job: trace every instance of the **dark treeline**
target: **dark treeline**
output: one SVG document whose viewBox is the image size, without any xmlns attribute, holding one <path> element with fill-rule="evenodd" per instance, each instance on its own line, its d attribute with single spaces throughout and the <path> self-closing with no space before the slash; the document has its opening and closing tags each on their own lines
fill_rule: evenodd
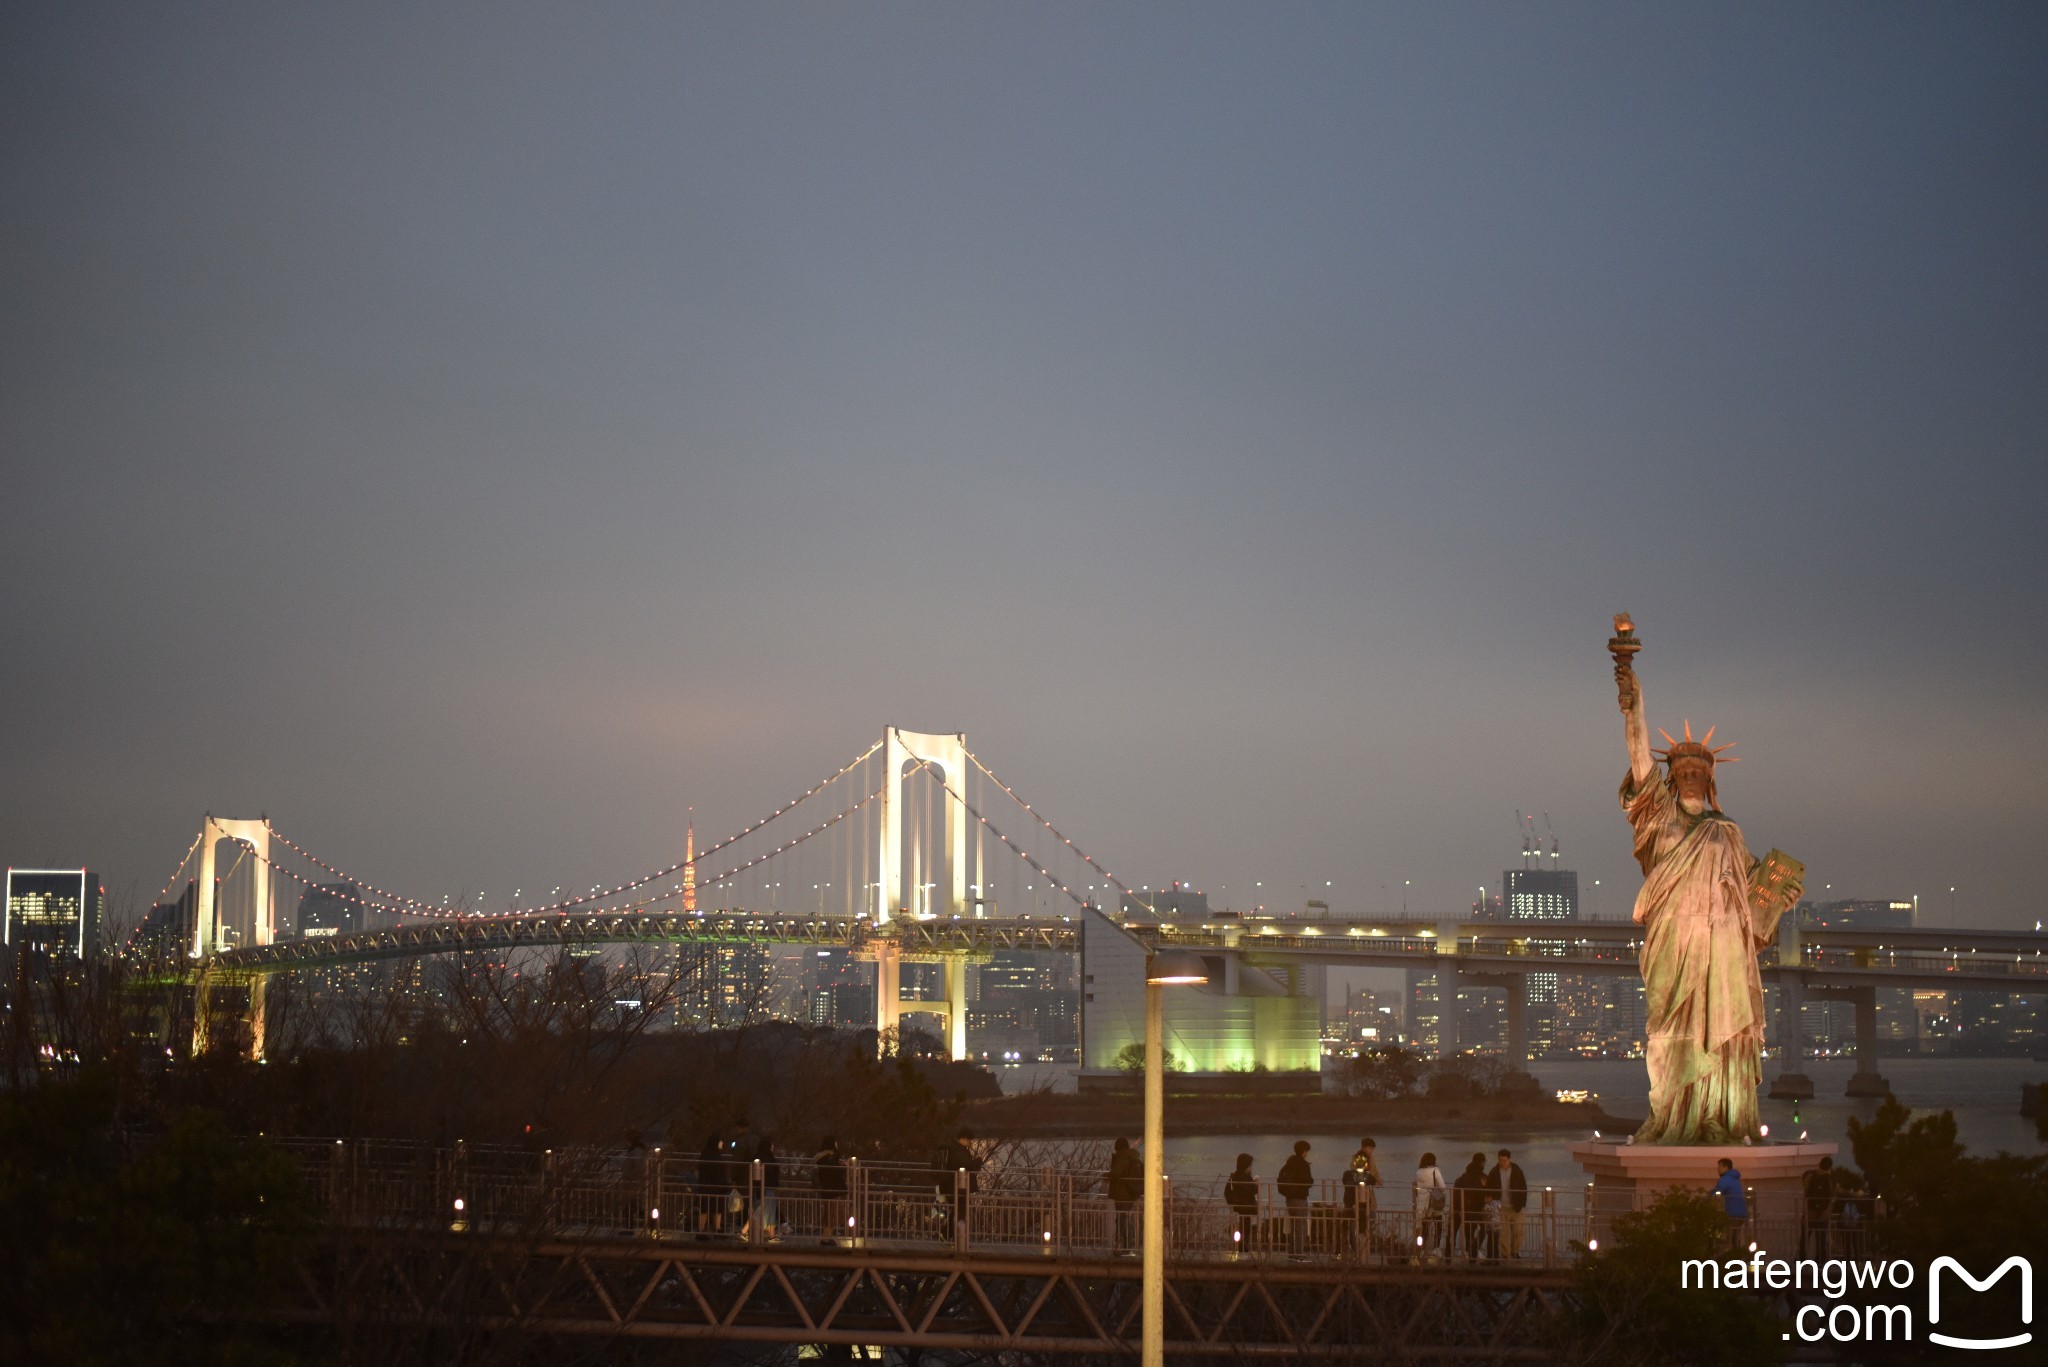
<svg viewBox="0 0 2048 1367">
<path fill-rule="evenodd" d="M 277 979 L 264 991 L 265 1062 L 247 1057 L 247 984 L 209 984 L 204 1000 L 167 965 L 13 960 L 0 999 L 0 1358 L 7 1363 L 618 1362 L 732 1359 L 733 1353 L 593 1340 L 564 1345 L 445 1323 L 430 1330 L 346 1316 L 312 1330 L 273 1323 L 299 1274 L 355 1235 L 328 1225 L 313 1182 L 270 1139 L 309 1136 L 617 1150 L 635 1143 L 689 1145 L 745 1117 L 787 1153 L 803 1153 L 828 1131 L 848 1155 L 920 1163 L 954 1131 L 965 1099 L 994 1089 L 986 1071 L 934 1057 L 935 1041 L 762 1022 L 720 1029 L 665 1028 L 694 968 L 630 955 L 611 962 L 563 953 L 505 967 L 446 961 L 410 989 L 316 995 Z M 194 1049 L 194 1020 L 211 1010 L 213 1048 Z"/>
<path fill-rule="evenodd" d="M 1345 1086 L 1353 1095 L 1376 1100 L 1392 1100 L 1418 1096 L 1443 1101 L 1541 1095 L 1539 1086 L 1528 1073 L 1511 1068 L 1503 1058 L 1463 1054 L 1437 1058 L 1400 1045 L 1382 1045 L 1364 1049 L 1352 1060 Z"/>
<path fill-rule="evenodd" d="M 918 1160 L 949 1135 L 966 1100 L 997 1091 L 985 1069 L 946 1061 L 935 1039 L 912 1032 L 880 1040 L 875 1031 L 816 1028 L 765 1020 L 722 1028 L 676 1028 L 677 1008 L 696 967 L 632 953 L 610 962 L 562 951 L 510 967 L 441 959 L 407 989 L 380 987 L 352 994 L 308 992 L 283 975 L 264 985 L 265 1060 L 247 1059 L 248 984 L 182 985 L 169 973 L 112 961 L 91 969 L 16 961 L 0 1022 L 7 1088 L 19 1092 L 92 1071 L 109 1087 L 114 1123 L 125 1130 L 161 1130 L 192 1107 L 215 1112 L 237 1133 L 553 1146 L 692 1141 L 743 1116 L 795 1146 L 834 1132 L 846 1153 Z M 211 1017 L 210 1048 L 194 1048 L 194 1022 L 204 1007 Z"/>
</svg>

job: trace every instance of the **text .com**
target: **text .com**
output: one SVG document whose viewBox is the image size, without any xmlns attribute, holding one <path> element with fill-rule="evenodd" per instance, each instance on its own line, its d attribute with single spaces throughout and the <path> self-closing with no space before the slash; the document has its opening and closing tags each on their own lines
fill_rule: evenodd
<svg viewBox="0 0 2048 1367">
<path fill-rule="evenodd" d="M 1810 1292 L 1835 1303 L 1805 1303 L 1794 1313 L 1794 1329 L 1784 1334 L 1811 1343 L 1829 1339 L 1838 1343 L 1908 1341 L 1915 1339 L 1915 1304 L 1924 1304 L 1926 1340 L 1950 1348 L 1987 1351 L 2018 1347 L 2032 1342 L 2033 1285 L 2031 1264 L 2024 1257 L 2012 1256 L 1981 1278 L 1947 1255 L 1934 1260 L 1925 1279 L 1924 1298 L 1880 1304 L 1874 1299 L 1880 1292 L 1911 1292 L 1919 1282 L 1916 1268 L 1907 1260 L 1775 1259 L 1758 1252 L 1746 1260 L 1685 1260 L 1680 1266 L 1682 1289 Z M 1943 1334 L 1939 1328 L 1946 1280 L 1950 1305 L 1961 1291 L 1985 1292 L 2015 1271 L 2021 1295 L 2014 1332 L 1995 1337 L 1967 1337 Z M 1842 1299 L 1852 1291 L 1861 1293 L 1854 1302 Z"/>
</svg>

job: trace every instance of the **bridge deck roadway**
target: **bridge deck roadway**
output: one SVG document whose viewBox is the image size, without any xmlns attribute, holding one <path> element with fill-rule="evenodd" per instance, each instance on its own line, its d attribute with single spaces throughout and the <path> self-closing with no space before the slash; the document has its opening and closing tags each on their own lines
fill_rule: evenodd
<svg viewBox="0 0 2048 1367">
<path fill-rule="evenodd" d="M 244 947 L 211 956 L 202 968 L 258 975 L 420 955 L 592 944 L 692 945 L 781 944 L 843 947 L 868 956 L 887 945 L 908 961 L 958 955 L 983 956 L 998 950 L 1076 951 L 1079 927 L 1062 919 L 898 921 L 879 928 L 862 917 L 616 911 L 536 916 L 479 917 L 393 926 L 339 937 Z M 1128 927 L 1145 942 L 1265 960 L 1498 973 L 1635 974 L 1641 930 L 1626 921 L 1517 926 L 1494 922 L 1437 926 L 1413 921 L 1221 923 Z M 1922 929 L 1874 931 L 1804 930 L 1797 965 L 1779 962 L 1777 950 L 1766 951 L 1761 968 L 1767 980 L 1794 973 L 1810 986 L 1884 986 L 2048 992 L 2048 933 Z"/>
</svg>

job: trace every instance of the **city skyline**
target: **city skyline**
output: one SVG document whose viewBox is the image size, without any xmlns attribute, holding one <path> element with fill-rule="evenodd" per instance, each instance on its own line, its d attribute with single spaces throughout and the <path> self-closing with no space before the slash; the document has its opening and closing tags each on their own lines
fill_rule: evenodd
<svg viewBox="0 0 2048 1367">
<path fill-rule="evenodd" d="M 1515 810 L 1548 811 L 1597 915 L 1624 913 L 1636 879 L 1614 791 L 1626 761 L 1603 646 L 1612 612 L 1636 614 L 1651 722 L 1713 724 L 1744 745 L 1720 792 L 1745 831 L 1804 860 L 1819 897 L 1921 897 L 1923 923 L 2026 927 L 2037 919 L 2032 812 L 2048 795 L 2040 606 L 2044 330 L 2041 14 L 2032 8 L 1635 11 L 1473 5 L 1425 12 L 1131 8 L 681 15 L 623 5 L 593 25 L 538 9 L 495 20 L 222 7 L 185 15 L 30 14 L 0 52 L 0 147 L 18 190 L 0 210 L 17 262 L 0 437 L 16 514 L 0 576 L 16 648 L 0 664 L 1 860 L 100 871 L 112 910 L 139 916 L 206 813 L 272 817 L 363 878 L 423 899 L 613 881 L 678 857 L 686 819 L 727 834 L 779 805 L 892 724 L 966 733 L 1016 788 L 1132 885 L 1182 878 L 1227 903 L 1259 881 L 1375 915 L 1410 897 L 1453 919 L 1502 868 Z"/>
</svg>

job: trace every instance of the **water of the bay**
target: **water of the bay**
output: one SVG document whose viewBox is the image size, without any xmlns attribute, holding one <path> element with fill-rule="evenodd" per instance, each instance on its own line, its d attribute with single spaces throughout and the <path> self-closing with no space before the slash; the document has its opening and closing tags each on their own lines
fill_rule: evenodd
<svg viewBox="0 0 2048 1367">
<path fill-rule="evenodd" d="M 2020 1088 L 2023 1083 L 2048 1082 L 2048 1066 L 2023 1059 L 1896 1058 L 1883 1060 L 1881 1070 L 1900 1101 L 1917 1112 L 1953 1111 L 1960 1139 L 1972 1153 L 2010 1152 L 2032 1155 L 2044 1151 L 2033 1121 L 2020 1116 Z M 1505 1127 L 1497 1134 L 1460 1137 L 1383 1133 L 1375 1135 L 1379 1165 L 1388 1183 L 1404 1180 L 1424 1152 L 1433 1152 L 1450 1178 L 1476 1153 L 1510 1148 L 1532 1184 L 1571 1188 L 1585 1180 L 1568 1147 L 1588 1135 L 1519 1131 Z M 1312 1142 L 1311 1163 L 1318 1176 L 1336 1176 L 1357 1146 L 1360 1134 L 1275 1134 L 1172 1136 L 1167 1143 L 1167 1171 L 1186 1180 L 1209 1181 L 1229 1172 L 1237 1152 L 1251 1152 L 1259 1175 L 1272 1178 L 1298 1138 Z M 1794 1141 L 1804 1132 L 1813 1141 L 1840 1144 L 1840 1162 L 1852 1163 L 1846 1127 L 1850 1117 L 1870 1118 L 1878 1102 L 1845 1098 L 1844 1088 L 1855 1065 L 1846 1061 L 1808 1061 L 1805 1071 L 1815 1084 L 1816 1098 L 1796 1106 L 1789 1102 L 1764 1100 L 1761 1105 L 1773 1139 Z M 1647 1110 L 1647 1078 L 1641 1061 L 1558 1061 L 1530 1065 L 1546 1089 L 1580 1089 L 1592 1092 L 1611 1115 L 1640 1117 Z M 1072 1091 L 1074 1068 L 1048 1066 L 996 1069 L 1005 1091 L 1016 1092 L 1042 1085 Z"/>
</svg>

